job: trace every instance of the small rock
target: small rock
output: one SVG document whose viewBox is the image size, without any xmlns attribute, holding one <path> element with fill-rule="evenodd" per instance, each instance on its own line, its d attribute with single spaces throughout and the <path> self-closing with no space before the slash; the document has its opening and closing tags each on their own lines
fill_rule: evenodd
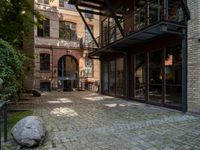
<svg viewBox="0 0 200 150">
<path fill-rule="evenodd" d="M 44 140 L 46 132 L 46 129 L 44 125 L 42 120 L 38 117 L 34 116 L 29 116 L 27 117 L 26 117 L 21 120 L 12 128 L 11 133 L 14 139 L 17 143 L 23 147 L 31 147 L 41 145 Z"/>
<path fill-rule="evenodd" d="M 33 89 L 32 92 L 33 96 L 36 97 L 40 97 L 41 96 L 41 92 L 39 90 Z"/>
</svg>

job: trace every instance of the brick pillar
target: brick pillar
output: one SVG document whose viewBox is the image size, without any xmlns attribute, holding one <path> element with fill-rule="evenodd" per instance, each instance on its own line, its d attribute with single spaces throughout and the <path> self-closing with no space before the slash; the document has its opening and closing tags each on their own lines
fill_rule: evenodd
<svg viewBox="0 0 200 150">
<path fill-rule="evenodd" d="M 188 110 L 189 112 L 200 113 L 200 1 L 198 0 L 188 0 L 188 6 L 190 10 L 191 15 L 191 19 L 188 23 L 188 99 Z"/>
</svg>

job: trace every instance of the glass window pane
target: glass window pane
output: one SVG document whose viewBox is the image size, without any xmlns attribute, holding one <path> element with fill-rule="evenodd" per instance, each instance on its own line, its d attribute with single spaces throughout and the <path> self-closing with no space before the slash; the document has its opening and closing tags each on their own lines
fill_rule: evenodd
<svg viewBox="0 0 200 150">
<path fill-rule="evenodd" d="M 48 54 L 43 54 L 45 53 L 41 54 L 40 55 L 40 70 L 43 71 L 49 71 L 50 69 L 50 55 Z"/>
<path fill-rule="evenodd" d="M 102 25 L 102 37 L 103 35 L 102 40 L 103 40 L 102 43 L 103 45 L 101 46 L 104 46 L 108 44 L 108 18 L 106 19 L 102 22 L 103 27 Z"/>
<path fill-rule="evenodd" d="M 88 53 L 87 55 L 86 53 L 85 60 L 85 68 L 86 66 L 85 71 L 87 77 L 92 78 L 93 76 L 93 59 L 89 59 Z"/>
<path fill-rule="evenodd" d="M 141 100 L 145 100 L 145 54 L 143 53 L 141 54 L 139 54 L 135 55 L 135 64 L 134 62 L 135 67 L 134 65 L 135 71 L 135 91 L 134 89 L 135 93 L 135 98 Z"/>
<path fill-rule="evenodd" d="M 45 37 L 49 37 L 49 19 L 45 19 L 44 24 L 44 35 Z"/>
<path fill-rule="evenodd" d="M 49 4 L 49 0 L 44 0 L 44 4 Z"/>
<path fill-rule="evenodd" d="M 103 67 L 102 65 L 103 69 L 103 92 L 104 94 L 108 94 L 108 62 L 103 62 Z"/>
<path fill-rule="evenodd" d="M 149 58 L 149 101 L 155 103 L 161 103 L 162 97 L 162 85 L 163 81 L 162 64 L 162 51 L 154 51 L 156 52 L 151 52 Z"/>
<path fill-rule="evenodd" d="M 122 58 L 120 58 L 116 60 L 116 95 L 121 96 L 125 95 L 124 94 L 124 59 Z"/>
<path fill-rule="evenodd" d="M 59 5 L 60 7 L 64 7 L 64 0 L 59 0 Z"/>
<path fill-rule="evenodd" d="M 180 46 L 174 46 L 176 47 L 167 48 L 166 52 L 165 61 L 165 67 L 166 85 L 166 96 L 165 103 L 171 105 L 180 106 L 181 104 L 182 86 L 182 51 Z"/>
<path fill-rule="evenodd" d="M 113 60 L 114 61 L 110 61 L 109 64 L 109 94 L 111 95 L 115 95 L 116 91 L 115 75 L 115 61 Z"/>
<path fill-rule="evenodd" d="M 76 24 L 74 23 L 62 21 L 60 21 L 59 24 L 59 37 L 66 40 L 77 40 L 76 29 Z"/>
</svg>

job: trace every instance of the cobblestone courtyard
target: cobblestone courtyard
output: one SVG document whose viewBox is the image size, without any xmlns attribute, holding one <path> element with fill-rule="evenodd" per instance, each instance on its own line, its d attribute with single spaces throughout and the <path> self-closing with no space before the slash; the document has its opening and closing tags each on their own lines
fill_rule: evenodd
<svg viewBox="0 0 200 150">
<path fill-rule="evenodd" d="M 200 117 L 198 116 L 189 115 L 179 112 L 144 104 L 133 102 L 107 96 L 103 96 L 96 93 L 86 92 L 53 92 L 51 93 L 47 93 L 36 100 L 34 111 L 34 115 L 41 116 L 46 125 L 48 132 L 47 138 L 44 144 L 38 149 L 57 150 L 166 150 L 180 150 L 189 149 L 191 150 L 200 149 Z"/>
</svg>

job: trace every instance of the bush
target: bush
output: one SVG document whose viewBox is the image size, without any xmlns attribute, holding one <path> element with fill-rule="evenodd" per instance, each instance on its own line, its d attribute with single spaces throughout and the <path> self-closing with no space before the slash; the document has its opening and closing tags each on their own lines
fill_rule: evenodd
<svg viewBox="0 0 200 150">
<path fill-rule="evenodd" d="M 0 98 L 2 99 L 9 98 L 13 97 L 22 92 L 23 88 L 23 79 L 25 78 L 25 74 L 23 65 L 26 59 L 26 57 L 10 45 L 9 44 L 9 43 L 0 39 L 0 78 L 4 80 L 3 88 L 0 92 Z"/>
</svg>

